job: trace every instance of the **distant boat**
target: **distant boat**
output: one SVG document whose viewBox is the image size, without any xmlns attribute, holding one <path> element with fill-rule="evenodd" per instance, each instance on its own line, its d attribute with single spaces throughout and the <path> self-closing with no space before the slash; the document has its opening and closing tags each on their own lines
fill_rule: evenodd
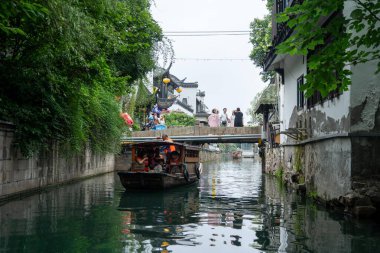
<svg viewBox="0 0 380 253">
<path fill-rule="evenodd" d="M 164 141 L 151 141 L 134 144 L 132 146 L 132 166 L 125 171 L 120 171 L 118 172 L 122 185 L 127 189 L 166 189 L 178 186 L 191 184 L 197 182 L 200 178 L 202 171 L 202 166 L 199 155 L 200 149 L 199 147 Z M 143 153 L 148 154 L 148 156 L 146 164 L 140 164 L 136 162 L 139 153 Z M 169 149 L 169 147 L 175 147 L 175 150 L 172 155 L 163 153 L 163 149 Z M 178 157 L 175 162 L 172 158 L 172 157 L 175 152 Z M 158 171 L 153 167 L 159 165 L 160 171 Z M 153 157 L 159 153 L 159 157 Z"/>
<path fill-rule="evenodd" d="M 241 159 L 242 157 L 242 151 L 233 151 L 232 154 L 232 158 L 235 159 Z"/>
</svg>

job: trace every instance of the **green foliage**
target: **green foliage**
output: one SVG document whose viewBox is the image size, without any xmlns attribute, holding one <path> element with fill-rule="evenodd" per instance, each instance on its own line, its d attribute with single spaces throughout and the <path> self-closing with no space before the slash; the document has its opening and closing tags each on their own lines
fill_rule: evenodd
<svg viewBox="0 0 380 253">
<path fill-rule="evenodd" d="M 237 144 L 233 143 L 221 143 L 219 144 L 218 145 L 219 149 L 223 152 L 227 152 L 226 153 L 238 150 L 238 148 L 239 148 Z"/>
<path fill-rule="evenodd" d="M 300 147 L 296 147 L 295 152 L 295 161 L 294 168 L 297 173 L 301 174 L 303 173 L 302 162 L 302 148 Z"/>
<path fill-rule="evenodd" d="M 155 98 L 153 94 L 151 94 L 144 84 L 143 80 L 140 80 L 138 84 L 138 89 L 137 93 L 135 97 L 135 103 L 133 115 L 133 118 L 136 123 L 141 126 L 145 123 L 146 116 L 148 111 L 152 108 L 155 102 Z"/>
<path fill-rule="evenodd" d="M 195 122 L 195 118 L 194 116 L 190 116 L 184 113 L 176 112 L 172 112 L 169 114 L 165 115 L 165 122 L 167 126 L 194 126 Z"/>
<path fill-rule="evenodd" d="M 257 125 L 261 123 L 263 123 L 263 115 L 261 114 L 257 114 L 255 113 L 257 108 L 258 108 L 260 102 L 260 98 L 263 92 L 258 92 L 250 103 L 250 107 L 248 108 L 247 113 L 249 116 L 253 125 Z"/>
<path fill-rule="evenodd" d="M 374 60 L 378 60 L 380 55 L 380 20 L 379 16 L 380 12 L 380 3 L 376 0 L 369 0 L 365 1 L 357 0 L 353 0 L 356 4 L 356 9 L 352 11 L 351 16 L 347 18 L 340 14 L 343 10 L 344 0 L 329 1 L 315 0 L 309 0 L 288 8 L 276 18 L 278 22 L 285 22 L 290 28 L 294 29 L 293 34 L 284 42 L 277 46 L 277 54 L 303 55 L 308 57 L 308 73 L 306 76 L 306 82 L 302 88 L 306 91 L 306 97 L 311 96 L 317 89 L 325 97 L 332 91 L 338 88 L 342 91 L 347 89 L 351 81 L 350 79 L 351 71 L 344 67 L 348 64 L 354 65 Z M 323 26 L 319 25 L 321 19 L 333 13 L 339 13 Z M 380 69 L 380 62 L 378 65 L 378 72 Z"/>
<path fill-rule="evenodd" d="M 271 30 L 271 19 L 270 15 L 265 15 L 264 19 L 260 19 L 256 18 L 252 21 L 250 25 L 251 29 L 250 40 L 253 46 L 250 56 L 251 60 L 255 63 L 255 65 L 259 67 L 263 66 L 264 61 L 266 53 L 271 42 L 271 38 L 270 34 Z"/>
<path fill-rule="evenodd" d="M 27 35 L 24 30 L 28 25 L 29 22 L 34 22 L 39 18 L 43 17 L 48 14 L 48 10 L 40 4 L 31 2 L 32 1 L 5 0 L 7 1 L 1 1 L 0 6 L 0 29 L 2 33 L 9 35 L 17 35 L 25 37 Z"/>
<path fill-rule="evenodd" d="M 276 170 L 275 173 L 275 175 L 277 178 L 282 180 L 283 178 L 284 169 L 281 164 Z"/>
<path fill-rule="evenodd" d="M 256 94 L 254 98 L 251 102 L 249 107 L 247 113 L 251 118 L 252 123 L 256 125 L 263 123 L 263 116 L 260 112 L 260 114 L 256 114 L 257 109 L 259 108 L 260 104 L 271 104 L 276 106 L 277 105 L 278 97 L 278 93 L 276 85 L 271 83 L 262 91 Z M 272 117 L 271 120 L 276 120 L 276 119 L 278 115 L 273 115 L 276 117 Z"/>
<path fill-rule="evenodd" d="M 250 58 L 257 67 L 263 67 L 265 61 L 265 57 L 271 43 L 271 27 L 272 29 L 271 15 L 267 15 L 262 19 L 255 18 L 250 25 L 251 30 L 250 37 L 250 41 L 253 47 L 250 54 Z M 260 73 L 262 80 L 265 82 L 271 79 L 274 75 L 272 71 L 266 72 L 265 71 Z"/>
<path fill-rule="evenodd" d="M 27 0 L 23 1 L 0 1 L 0 77 L 2 84 L 0 88 L 0 119 L 13 122 L 16 126 L 15 139 L 24 154 L 30 154 L 48 146 L 53 141 L 57 141 L 72 152 L 80 152 L 88 143 L 93 150 L 105 152 L 113 151 L 123 129 L 123 122 L 119 115 L 120 108 L 114 97 L 130 93 L 132 89 L 132 83 L 141 78 L 154 66 L 153 53 L 154 44 L 161 39 L 161 30 L 149 13 L 149 0 L 118 1 L 114 0 L 92 1 L 62 0 Z"/>
<path fill-rule="evenodd" d="M 313 190 L 312 190 L 308 192 L 308 197 L 312 198 L 313 199 L 317 199 L 318 197 L 317 191 Z"/>
</svg>

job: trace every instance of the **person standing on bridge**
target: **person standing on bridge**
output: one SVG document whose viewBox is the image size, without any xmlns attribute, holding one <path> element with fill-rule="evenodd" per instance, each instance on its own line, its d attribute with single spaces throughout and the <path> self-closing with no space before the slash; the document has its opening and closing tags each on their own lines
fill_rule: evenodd
<svg viewBox="0 0 380 253">
<path fill-rule="evenodd" d="M 235 112 L 235 110 L 233 110 L 231 116 L 231 120 L 229 125 L 230 127 L 234 127 Z"/>
<path fill-rule="evenodd" d="M 226 127 L 227 127 L 227 124 L 229 124 L 231 120 L 230 119 L 227 114 L 227 108 L 223 108 L 223 112 L 220 118 L 221 124 L 221 126 Z"/>
<path fill-rule="evenodd" d="M 239 107 L 238 107 L 235 112 L 234 127 L 243 127 L 243 113 L 241 112 Z"/>
<path fill-rule="evenodd" d="M 213 109 L 212 112 L 212 114 L 208 117 L 208 121 L 209 127 L 219 127 L 220 121 L 220 120 L 219 116 L 218 111 L 217 109 Z"/>
</svg>

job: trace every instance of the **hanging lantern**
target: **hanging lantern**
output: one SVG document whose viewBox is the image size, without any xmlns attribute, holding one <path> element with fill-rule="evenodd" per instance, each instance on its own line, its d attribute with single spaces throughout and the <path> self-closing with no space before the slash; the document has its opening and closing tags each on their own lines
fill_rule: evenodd
<svg viewBox="0 0 380 253">
<path fill-rule="evenodd" d="M 164 79 L 163 77 L 163 83 L 167 84 L 170 83 L 171 80 L 169 78 L 165 77 Z"/>
<path fill-rule="evenodd" d="M 120 113 L 120 115 L 124 120 L 125 124 L 128 124 L 126 125 L 132 126 L 134 123 L 133 119 L 131 118 L 129 114 L 125 112 L 126 113 Z"/>
<path fill-rule="evenodd" d="M 176 88 L 176 91 L 179 93 L 183 92 L 182 91 L 182 89 L 183 88 L 180 87 Z"/>
</svg>

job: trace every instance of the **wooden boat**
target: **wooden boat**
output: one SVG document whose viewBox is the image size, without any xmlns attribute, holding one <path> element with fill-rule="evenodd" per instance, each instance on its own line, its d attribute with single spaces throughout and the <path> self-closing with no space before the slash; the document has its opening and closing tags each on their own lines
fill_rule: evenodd
<svg viewBox="0 0 380 253">
<path fill-rule="evenodd" d="M 202 166 L 199 155 L 200 148 L 199 147 L 178 143 L 163 141 L 151 141 L 134 144 L 132 144 L 132 160 L 131 167 L 126 171 L 120 171 L 118 172 L 122 185 L 127 189 L 166 189 L 178 186 L 191 184 L 197 182 L 200 178 L 202 170 Z M 143 164 L 141 164 L 141 154 L 147 154 L 147 158 Z"/>
<path fill-rule="evenodd" d="M 242 158 L 242 151 L 233 151 L 232 154 L 232 158 L 234 159 L 238 159 Z"/>
</svg>

